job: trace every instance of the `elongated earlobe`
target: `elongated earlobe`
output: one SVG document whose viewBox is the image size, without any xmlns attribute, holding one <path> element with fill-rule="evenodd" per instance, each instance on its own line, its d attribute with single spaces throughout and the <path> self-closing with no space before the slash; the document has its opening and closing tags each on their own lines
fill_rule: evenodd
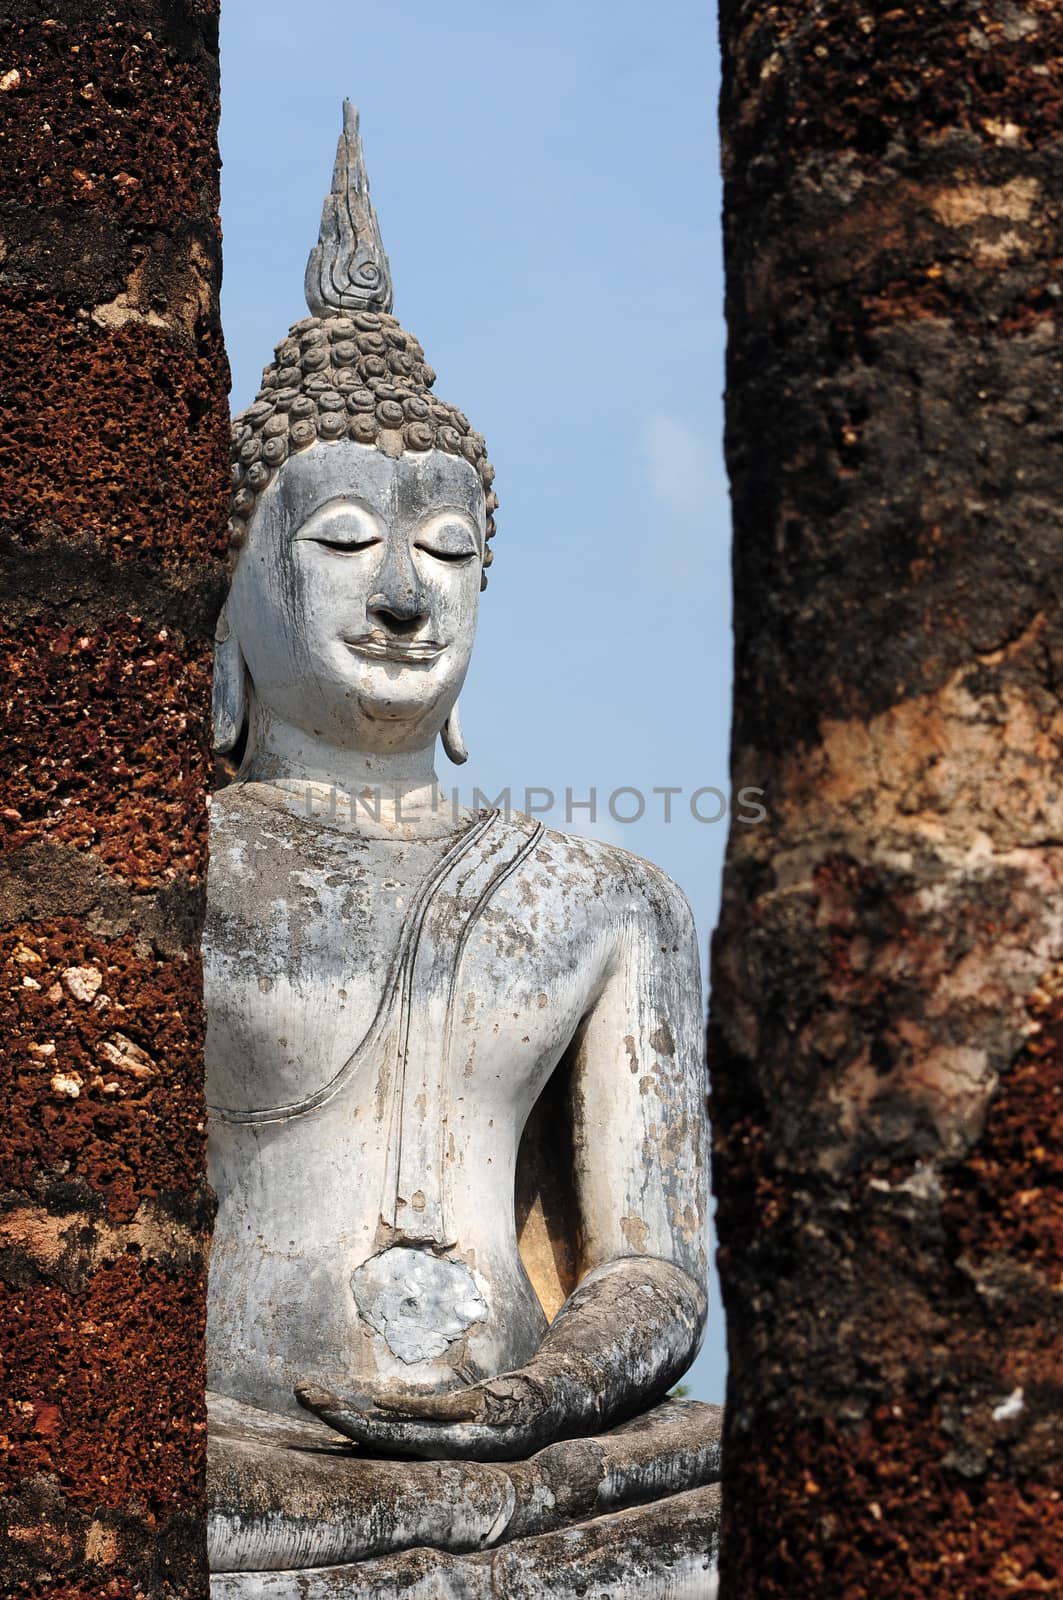
<svg viewBox="0 0 1063 1600">
<path fill-rule="evenodd" d="M 246 668 L 239 642 L 229 623 L 227 608 L 222 608 L 215 633 L 213 692 L 213 743 L 216 753 L 225 754 L 236 747 L 244 730 L 248 709 L 247 678 Z"/>
<path fill-rule="evenodd" d="M 458 703 L 455 703 L 441 731 L 441 737 L 444 749 L 449 759 L 456 765 L 464 764 L 469 758 L 461 727 Z"/>
</svg>

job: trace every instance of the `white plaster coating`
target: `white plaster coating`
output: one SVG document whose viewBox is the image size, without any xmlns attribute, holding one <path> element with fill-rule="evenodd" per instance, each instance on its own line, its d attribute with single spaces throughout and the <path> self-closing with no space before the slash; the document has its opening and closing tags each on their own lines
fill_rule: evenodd
<svg viewBox="0 0 1063 1600">
<path fill-rule="evenodd" d="M 315 445 L 291 458 L 259 498 L 219 627 L 219 637 L 230 647 L 218 656 L 216 696 L 231 718 L 216 734 L 220 748 L 236 743 L 235 710 L 246 703 L 247 676 L 254 685 L 250 762 L 280 772 L 294 765 L 327 783 L 342 782 L 345 771 L 360 787 L 385 773 L 365 757 L 417 755 L 440 733 L 454 706 L 467 669 L 475 631 L 486 529 L 485 497 L 477 472 L 465 461 L 438 450 L 391 459 L 373 447 L 344 439 Z M 349 757 L 337 773 L 335 755 L 341 750 Z M 422 761 L 414 766 L 423 777 L 432 767 Z"/>
<path fill-rule="evenodd" d="M 392 299 L 391 275 L 375 212 L 371 204 L 360 136 L 358 110 L 346 99 L 343 108 L 343 130 L 339 138 L 331 191 L 324 204 L 319 239 L 308 260 L 304 284 L 308 306 L 315 316 L 356 309 L 391 311 Z"/>
<path fill-rule="evenodd" d="M 362 1319 L 383 1336 L 390 1350 L 408 1365 L 439 1357 L 475 1323 L 488 1319 L 488 1303 L 466 1263 L 442 1259 L 425 1250 L 395 1246 L 368 1260 L 352 1275 L 352 1291 Z"/>
<path fill-rule="evenodd" d="M 366 446 L 319 444 L 288 463 L 263 495 L 238 564 L 218 646 L 223 743 L 248 728 L 241 777 L 213 802 L 205 952 L 211 1174 L 219 1204 L 209 1284 L 208 1362 L 214 1391 L 283 1416 L 299 1414 L 294 1389 L 303 1380 L 351 1397 L 337 1423 L 371 1447 L 447 1456 L 524 1453 L 655 1399 L 695 1350 L 704 1306 L 704 1130 L 699 967 L 690 913 L 677 889 L 654 868 L 617 849 L 490 813 L 454 820 L 435 810 L 432 748 L 455 703 L 471 657 L 483 544 L 483 490 L 469 465 L 442 454 L 392 459 Z M 522 1131 L 539 1096 L 556 1070 L 565 1071 L 575 1212 L 567 1219 L 585 1286 L 557 1323 L 575 1350 L 542 1367 L 548 1325 L 518 1248 L 513 1201 Z M 447 1420 L 379 1409 L 448 1393 L 482 1408 Z M 328 805 L 332 784 L 377 798 L 351 820 Z M 584 1309 L 585 1297 L 620 1291 L 617 1316 Z M 665 1263 L 679 1269 L 683 1310 L 659 1277 Z M 636 1499 L 654 1479 L 650 1464 L 631 1480 Z M 322 1541 L 301 1530 L 307 1567 Z M 284 1515 L 271 1537 L 289 1539 Z M 481 1387 L 510 1372 L 502 1390 Z M 674 1459 L 661 1492 L 676 1483 Z"/>
<path fill-rule="evenodd" d="M 655 1504 L 631 1507 L 518 1540 L 495 1549 L 454 1553 L 414 1548 L 351 1565 L 266 1572 L 236 1571 L 215 1574 L 211 1581 L 211 1600 L 360 1600 L 408 1600 L 409 1595 L 442 1597 L 446 1600 L 499 1600 L 499 1596 L 520 1595 L 526 1600 L 569 1600 L 592 1596 L 600 1600 L 711 1600 L 718 1592 L 717 1562 L 720 1526 L 720 1493 L 717 1485 L 707 1485 Z"/>
<path fill-rule="evenodd" d="M 630 1542 L 632 1573 L 615 1594 L 703 1593 L 709 1561 L 699 1548 L 687 1590 L 684 1543 L 711 1501 L 676 1494 L 706 1473 L 706 1440 L 675 1436 L 667 1417 L 651 1415 L 631 1458 L 601 1455 L 588 1437 L 657 1402 L 695 1354 L 705 1318 L 705 1115 L 699 958 L 685 899 L 657 869 L 621 850 L 490 812 L 454 818 L 436 809 L 435 741 L 464 759 L 457 700 L 472 656 L 488 522 L 479 472 L 443 450 L 398 454 L 343 439 L 293 453 L 257 497 L 216 637 L 215 728 L 219 749 L 243 752 L 238 778 L 213 801 L 205 947 L 210 1176 L 219 1199 L 208 1294 L 213 1566 L 228 1566 L 224 1529 L 267 1569 L 295 1551 L 298 1572 L 216 1578 L 215 1595 L 317 1594 L 315 1569 L 374 1540 L 311 1507 L 328 1503 L 329 1450 L 295 1473 L 276 1438 L 309 1408 L 368 1452 L 426 1458 L 357 1480 L 371 1497 L 364 1516 L 389 1525 L 381 1549 L 399 1550 L 407 1526 L 442 1529 L 449 1503 L 482 1540 L 543 1526 L 559 1490 L 524 1458 L 565 1439 L 566 1498 L 593 1509 L 665 1495 L 677 1542 L 654 1568 L 650 1521 L 593 1519 L 558 1548 L 578 1564 Z M 548 1089 L 559 1147 L 541 1166 L 540 1218 L 552 1217 L 533 1271 L 570 1272 L 562 1311 L 549 1323 L 519 1244 L 514 1196 L 523 1179 L 522 1135 Z M 373 1564 L 324 1570 L 322 1593 L 410 1592 L 405 1577 Z M 430 1592 L 480 1594 L 495 1569 L 467 1567 Z M 330 803 L 338 790 L 363 799 L 351 819 Z M 519 1536 L 507 1561 L 548 1559 Z M 480 1463 L 518 1459 L 512 1480 Z M 667 1571 L 671 1589 L 646 1589 L 647 1573 Z"/>
<path fill-rule="evenodd" d="M 367 1392 L 412 1375 L 356 1313 L 350 1280 L 365 1262 L 393 1243 L 427 1243 L 455 1260 L 472 1260 L 498 1315 L 470 1326 L 462 1344 L 423 1362 L 416 1378 L 429 1389 L 450 1388 L 517 1367 L 535 1353 L 547 1325 L 517 1249 L 512 1199 L 520 1134 L 540 1091 L 563 1058 L 573 1077 L 572 1113 L 585 1268 L 640 1254 L 677 1262 L 697 1280 L 704 1273 L 698 979 L 690 916 L 655 870 L 607 846 L 543 832 L 532 824 L 482 818 L 456 839 L 383 842 L 306 820 L 272 785 L 235 785 L 215 802 L 206 945 L 211 1172 L 219 1203 L 210 1280 L 209 1358 L 212 1386 L 239 1399 L 294 1414 L 293 1385 L 307 1377 Z"/>
</svg>

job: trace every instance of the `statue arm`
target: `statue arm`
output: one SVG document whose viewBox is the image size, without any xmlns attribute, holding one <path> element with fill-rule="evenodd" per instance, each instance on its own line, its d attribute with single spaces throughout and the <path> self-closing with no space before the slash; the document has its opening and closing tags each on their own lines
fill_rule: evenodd
<svg viewBox="0 0 1063 1600">
<path fill-rule="evenodd" d="M 583 1275 L 530 1360 L 518 1369 L 445 1395 L 378 1398 L 371 1414 L 315 1385 L 300 1386 L 299 1401 L 331 1425 L 366 1446 L 425 1456 L 503 1459 L 526 1455 L 560 1438 L 599 1431 L 653 1403 L 681 1376 L 698 1347 L 705 1320 L 705 1222 L 706 1160 L 700 969 L 692 919 L 679 890 L 654 869 L 644 866 L 645 879 L 617 917 L 613 955 L 603 988 L 583 1024 L 573 1062 L 571 1094 Z"/>
<path fill-rule="evenodd" d="M 625 1260 L 653 1257 L 684 1272 L 703 1290 L 707 1275 L 705 1227 L 707 1188 L 704 1039 L 699 956 L 692 915 L 678 888 L 654 868 L 640 862 L 641 882 L 617 920 L 613 958 L 606 983 L 582 1029 L 570 1084 L 576 1196 L 579 1208 L 582 1270 L 591 1271 Z"/>
<path fill-rule="evenodd" d="M 677 887 L 655 869 L 640 862 L 640 880 L 618 918 L 608 979 L 582 1028 L 572 1070 L 570 1096 L 582 1279 L 551 1326 L 535 1360 L 578 1367 L 580 1389 L 559 1376 L 555 1383 L 581 1428 L 603 1428 L 657 1401 L 686 1369 L 699 1346 L 705 1323 L 707 1170 L 703 1028 L 699 953 L 691 911 Z"/>
</svg>

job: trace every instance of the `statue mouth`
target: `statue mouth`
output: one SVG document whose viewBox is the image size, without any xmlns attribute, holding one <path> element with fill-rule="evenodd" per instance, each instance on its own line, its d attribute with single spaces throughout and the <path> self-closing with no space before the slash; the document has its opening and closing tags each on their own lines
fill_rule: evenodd
<svg viewBox="0 0 1063 1600">
<path fill-rule="evenodd" d="M 344 642 L 353 653 L 375 660 L 391 661 L 404 664 L 433 662 L 443 653 L 444 646 L 434 641 L 428 640 L 405 641 L 385 638 L 377 634 Z"/>
</svg>

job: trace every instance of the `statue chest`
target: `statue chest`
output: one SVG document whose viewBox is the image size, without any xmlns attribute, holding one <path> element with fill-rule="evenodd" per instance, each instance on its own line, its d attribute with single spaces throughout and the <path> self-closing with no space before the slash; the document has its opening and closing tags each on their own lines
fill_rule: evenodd
<svg viewBox="0 0 1063 1600">
<path fill-rule="evenodd" d="M 208 1021 L 207 1048 L 208 1104 L 222 1111 L 249 1112 L 298 1104 L 321 1089 L 339 1070 L 371 1022 L 388 980 L 389 961 L 418 879 L 430 866 L 438 848 L 403 849 L 383 843 L 372 846 L 339 830 L 312 829 L 300 820 L 248 805 L 247 812 L 230 811 L 212 827 L 207 913 L 203 939 L 204 979 Z"/>
<path fill-rule="evenodd" d="M 342 1150 L 360 1173 L 388 1164 L 371 1182 L 383 1192 L 378 1212 L 408 1237 L 435 1237 L 443 1229 L 436 1173 L 442 1163 L 503 1159 L 583 1013 L 589 980 L 569 912 L 529 890 L 528 873 L 536 842 L 535 829 L 483 824 L 458 839 L 400 844 L 307 826 L 288 816 L 247 817 L 229 812 L 213 832 L 204 955 L 208 1021 L 208 1103 L 220 1141 L 234 1150 L 242 1127 L 275 1137 L 287 1128 L 294 1160 L 305 1143 Z"/>
<path fill-rule="evenodd" d="M 205 941 L 210 1173 L 219 1203 L 210 1278 L 211 1379 L 225 1391 L 284 1407 L 299 1374 L 333 1365 L 343 1351 L 351 1381 L 385 1379 L 413 1363 L 464 1361 L 470 1373 L 504 1370 L 536 1347 L 545 1323 L 517 1250 L 514 1199 L 518 1147 L 528 1115 L 587 1011 L 601 976 L 601 905 L 571 865 L 540 849 L 541 829 L 488 815 L 455 839 L 409 847 L 318 832 L 305 842 L 284 818 L 279 825 L 235 814 L 236 796 L 214 826 Z"/>
</svg>

